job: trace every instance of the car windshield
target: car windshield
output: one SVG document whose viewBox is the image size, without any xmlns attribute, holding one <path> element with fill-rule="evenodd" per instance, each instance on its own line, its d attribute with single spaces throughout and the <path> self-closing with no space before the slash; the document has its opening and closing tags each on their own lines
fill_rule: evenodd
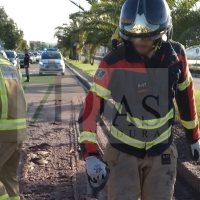
<svg viewBox="0 0 200 200">
<path fill-rule="evenodd" d="M 18 53 L 20 54 L 17 54 L 19 58 L 24 58 L 25 56 L 26 55 L 22 53 Z"/>
<path fill-rule="evenodd" d="M 8 58 L 14 58 L 14 52 L 5 52 Z"/>
<path fill-rule="evenodd" d="M 61 59 L 61 57 L 60 53 L 52 52 L 46 52 L 42 54 L 42 59 Z"/>
</svg>

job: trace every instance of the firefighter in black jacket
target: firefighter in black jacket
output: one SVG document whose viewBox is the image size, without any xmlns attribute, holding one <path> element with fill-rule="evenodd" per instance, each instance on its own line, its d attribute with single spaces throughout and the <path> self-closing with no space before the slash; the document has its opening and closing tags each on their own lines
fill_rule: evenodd
<svg viewBox="0 0 200 200">
<path fill-rule="evenodd" d="M 178 153 L 175 145 L 173 142 L 173 125 L 175 117 L 175 110 L 174 101 L 175 99 L 180 113 L 181 122 L 185 130 L 187 140 L 191 148 L 192 155 L 198 159 L 200 152 L 200 135 L 199 124 L 195 102 L 193 81 L 188 66 L 184 47 L 180 44 L 171 40 L 172 26 L 170 11 L 168 6 L 165 0 L 127 0 L 122 7 L 119 26 L 116 30 L 116 33 L 112 40 L 116 39 L 113 44 L 113 51 L 102 60 L 94 78 L 94 81 L 86 98 L 84 108 L 80 115 L 79 121 L 80 125 L 80 139 L 81 147 L 86 163 L 87 173 L 91 180 L 101 182 L 104 178 L 106 174 L 105 164 L 98 159 L 99 155 L 97 141 L 97 129 L 96 124 L 105 106 L 105 102 L 110 98 L 115 102 L 109 135 L 108 142 L 103 159 L 107 164 L 110 169 L 110 173 L 108 183 L 108 200 L 145 200 L 171 200 L 173 196 L 174 186 L 176 178 Z M 119 36 L 125 42 L 117 47 L 115 43 L 119 40 Z"/>
<path fill-rule="evenodd" d="M 24 65 L 25 70 L 27 79 L 26 80 L 25 82 L 29 82 L 30 78 L 29 69 L 30 57 L 28 53 L 28 51 L 26 48 L 25 50 Z"/>
</svg>

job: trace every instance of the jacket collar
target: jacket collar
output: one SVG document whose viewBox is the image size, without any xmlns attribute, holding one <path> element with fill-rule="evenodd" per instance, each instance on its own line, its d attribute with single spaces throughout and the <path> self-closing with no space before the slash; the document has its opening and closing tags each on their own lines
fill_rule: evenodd
<svg viewBox="0 0 200 200">
<path fill-rule="evenodd" d="M 171 42 L 165 42 L 167 43 L 163 43 L 163 56 L 164 56 L 162 61 L 161 62 L 161 67 L 168 67 L 175 63 L 179 62 L 180 61 L 177 54 L 171 44 Z"/>
<path fill-rule="evenodd" d="M 168 42 L 164 42 L 162 45 L 161 49 L 163 52 L 163 59 L 160 66 L 161 67 L 163 68 L 168 67 L 174 63 L 179 62 L 179 60 L 177 54 L 173 48 L 170 41 Z M 145 57 L 143 57 L 137 53 L 137 52 L 133 46 L 129 46 L 125 51 L 125 60 L 128 62 L 138 63 L 136 62 L 144 63 L 146 62 L 150 59 L 144 56 Z"/>
</svg>

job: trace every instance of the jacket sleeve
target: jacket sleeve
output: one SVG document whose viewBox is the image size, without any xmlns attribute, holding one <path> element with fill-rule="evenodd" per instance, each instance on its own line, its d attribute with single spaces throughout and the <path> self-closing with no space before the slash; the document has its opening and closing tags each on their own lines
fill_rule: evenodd
<svg viewBox="0 0 200 200">
<path fill-rule="evenodd" d="M 182 62 L 182 66 L 181 73 L 177 86 L 177 91 L 176 100 L 180 115 L 181 121 L 182 124 L 185 130 L 187 141 L 191 144 L 195 143 L 200 137 L 199 123 L 197 113 L 195 101 L 194 92 L 194 86 L 192 77 L 188 67 L 187 60 L 184 47 L 182 45 L 180 54 L 178 55 L 181 62 Z"/>
<path fill-rule="evenodd" d="M 99 155 L 98 151 L 97 140 L 97 129 L 96 124 L 99 120 L 99 118 L 103 111 L 104 110 L 104 106 L 110 95 L 110 91 L 107 89 L 110 77 L 108 69 L 106 62 L 103 59 L 99 67 L 96 72 L 93 83 L 87 96 L 85 100 L 84 107 L 79 116 L 79 121 L 78 119 L 79 124 L 80 134 L 80 141 L 79 139 L 81 149 L 83 156 L 84 159 L 85 157 L 93 155 L 97 156 Z"/>
</svg>

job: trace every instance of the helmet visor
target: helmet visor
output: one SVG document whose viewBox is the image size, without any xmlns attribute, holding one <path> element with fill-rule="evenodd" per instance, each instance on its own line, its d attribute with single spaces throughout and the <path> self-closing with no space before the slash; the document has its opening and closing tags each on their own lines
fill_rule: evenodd
<svg viewBox="0 0 200 200">
<path fill-rule="evenodd" d="M 158 32 L 157 31 L 155 32 L 140 34 L 134 34 L 134 36 L 128 32 L 126 32 L 122 30 L 120 32 L 120 37 L 121 37 L 126 40 L 130 41 L 147 40 L 145 41 L 155 40 L 160 38 L 167 33 L 168 29 L 163 29 L 165 30 L 162 30 Z"/>
</svg>

